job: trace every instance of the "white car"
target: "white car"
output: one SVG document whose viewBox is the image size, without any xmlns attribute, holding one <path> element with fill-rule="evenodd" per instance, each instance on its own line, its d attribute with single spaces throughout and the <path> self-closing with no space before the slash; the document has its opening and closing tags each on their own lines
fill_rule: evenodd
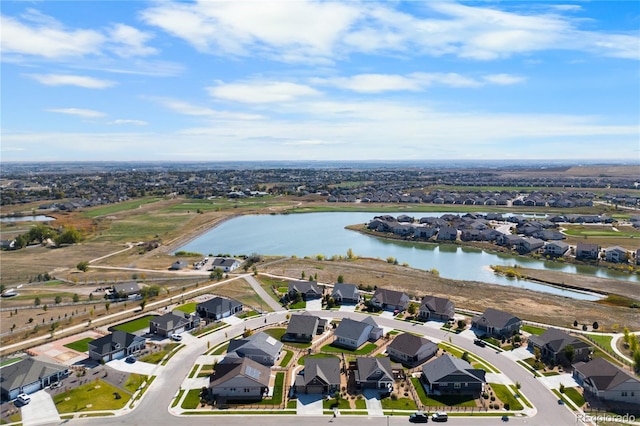
<svg viewBox="0 0 640 426">
<path fill-rule="evenodd" d="M 31 400 L 30 396 L 24 393 L 22 393 L 18 395 L 16 399 L 21 405 L 25 405 L 29 403 Z"/>
<path fill-rule="evenodd" d="M 182 336 L 179 334 L 172 334 L 171 337 L 172 340 L 176 341 L 180 341 L 182 340 Z"/>
</svg>

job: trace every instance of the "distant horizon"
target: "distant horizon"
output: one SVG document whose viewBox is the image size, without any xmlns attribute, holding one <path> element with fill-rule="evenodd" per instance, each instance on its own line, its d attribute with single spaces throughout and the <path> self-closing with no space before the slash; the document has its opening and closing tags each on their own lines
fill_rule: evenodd
<svg viewBox="0 0 640 426">
<path fill-rule="evenodd" d="M 361 2 L 308 0 L 275 1 L 209 0 L 126 0 L 114 2 L 79 1 L 2 1 L 0 42 L 2 123 L 0 153 L 3 162 L 128 161 L 353 161 L 422 161 L 415 158 L 447 161 L 536 158 L 542 161 L 604 161 L 640 159 L 640 10 L 635 2 L 621 0 L 583 2 L 554 0 L 490 2 L 443 0 L 391 2 L 373 0 Z"/>
</svg>

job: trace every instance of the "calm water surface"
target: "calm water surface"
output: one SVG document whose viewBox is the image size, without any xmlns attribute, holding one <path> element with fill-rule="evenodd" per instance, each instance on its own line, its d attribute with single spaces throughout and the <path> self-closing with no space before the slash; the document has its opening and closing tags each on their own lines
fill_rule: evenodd
<svg viewBox="0 0 640 426">
<path fill-rule="evenodd" d="M 441 276 L 450 279 L 477 281 L 526 288 L 586 300 L 597 300 L 598 296 L 560 289 L 549 286 L 498 276 L 491 271 L 490 265 L 519 265 L 525 267 L 591 275 L 638 282 L 638 277 L 592 267 L 571 265 L 485 252 L 476 248 L 383 240 L 344 229 L 348 225 L 367 223 L 378 213 L 348 212 L 332 212 L 282 215 L 263 215 L 243 216 L 231 219 L 183 246 L 179 250 L 215 255 L 221 253 L 233 255 L 252 254 L 312 257 L 321 254 L 328 258 L 334 255 L 345 255 L 350 248 L 356 256 L 386 259 L 393 256 L 400 263 L 407 263 L 412 267 L 427 270 L 434 268 L 438 270 Z M 442 213 L 402 213 L 413 217 L 441 216 Z"/>
</svg>

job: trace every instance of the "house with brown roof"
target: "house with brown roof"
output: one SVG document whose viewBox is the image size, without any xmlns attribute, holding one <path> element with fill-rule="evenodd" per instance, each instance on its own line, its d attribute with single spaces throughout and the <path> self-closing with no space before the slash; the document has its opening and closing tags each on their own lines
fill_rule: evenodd
<svg viewBox="0 0 640 426">
<path fill-rule="evenodd" d="M 425 364 L 422 368 L 421 380 L 428 394 L 455 395 L 478 395 L 484 391 L 486 371 L 479 369 L 475 369 L 467 362 L 449 354 L 445 354 L 432 361 Z"/>
<path fill-rule="evenodd" d="M 394 380 L 393 372 L 390 360 L 388 357 L 356 357 L 356 363 L 355 378 L 356 386 L 360 389 L 368 388 L 383 389 L 388 389 L 392 388 Z"/>
<path fill-rule="evenodd" d="M 513 314 L 492 308 L 487 308 L 484 313 L 473 317 L 472 322 L 472 327 L 482 334 L 486 334 L 498 338 L 507 338 L 518 332 L 522 324 L 522 320 Z"/>
<path fill-rule="evenodd" d="M 573 365 L 574 371 L 573 376 L 576 380 L 583 388 L 585 393 L 603 401 L 627 403 L 631 404 L 640 405 L 640 380 L 623 370 L 602 358 L 598 357 L 588 362 L 579 362 Z"/>
<path fill-rule="evenodd" d="M 403 333 L 396 336 L 392 342 L 387 347 L 386 351 L 390 358 L 394 361 L 400 362 L 406 366 L 413 367 L 428 360 L 437 354 L 438 350 L 437 344 L 425 338 L 409 333 Z"/>
<path fill-rule="evenodd" d="M 588 243 L 578 242 L 576 246 L 575 255 L 576 259 L 581 260 L 599 260 L 600 246 L 596 244 Z"/>
<path fill-rule="evenodd" d="M 388 289 L 378 288 L 370 300 L 371 304 L 381 309 L 394 311 L 395 310 L 402 311 L 406 310 L 410 302 L 409 296 L 403 292 Z"/>
<path fill-rule="evenodd" d="M 424 296 L 421 301 L 418 318 L 421 320 L 440 320 L 447 321 L 453 319 L 455 312 L 455 305 L 450 299 L 433 296 Z"/>
<path fill-rule="evenodd" d="M 580 361 L 588 361 L 593 350 L 592 346 L 583 340 L 554 328 L 549 328 L 539 336 L 531 335 L 528 340 L 528 347 L 532 350 L 537 347 L 540 350 L 541 358 L 552 362 L 565 364 L 569 361 L 573 362 Z M 573 348 L 573 358 L 568 360 L 566 354 L 566 350 L 569 345 Z"/>
<path fill-rule="evenodd" d="M 261 400 L 268 391 L 270 378 L 270 369 L 263 365 L 249 358 L 242 358 L 238 359 L 227 360 L 216 365 L 214 373 L 210 377 L 210 381 L 208 387 L 208 391 L 211 398 L 219 403 L 225 403 L 228 401 L 240 400 L 245 401 Z"/>
<path fill-rule="evenodd" d="M 297 393 L 316 394 L 326 394 L 331 395 L 340 389 L 341 378 L 340 361 L 337 357 L 331 357 L 329 358 L 306 358 L 304 369 L 301 373 L 296 376 L 295 381 L 295 388 Z"/>
</svg>

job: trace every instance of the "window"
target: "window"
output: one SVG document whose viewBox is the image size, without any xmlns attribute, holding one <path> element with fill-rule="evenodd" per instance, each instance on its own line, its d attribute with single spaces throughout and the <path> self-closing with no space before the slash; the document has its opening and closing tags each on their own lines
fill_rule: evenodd
<svg viewBox="0 0 640 426">
<path fill-rule="evenodd" d="M 621 395 L 622 397 L 626 397 L 627 396 L 627 392 L 622 392 Z"/>
<path fill-rule="evenodd" d="M 454 389 L 459 389 L 461 388 L 461 384 L 459 383 L 454 383 Z"/>
</svg>

